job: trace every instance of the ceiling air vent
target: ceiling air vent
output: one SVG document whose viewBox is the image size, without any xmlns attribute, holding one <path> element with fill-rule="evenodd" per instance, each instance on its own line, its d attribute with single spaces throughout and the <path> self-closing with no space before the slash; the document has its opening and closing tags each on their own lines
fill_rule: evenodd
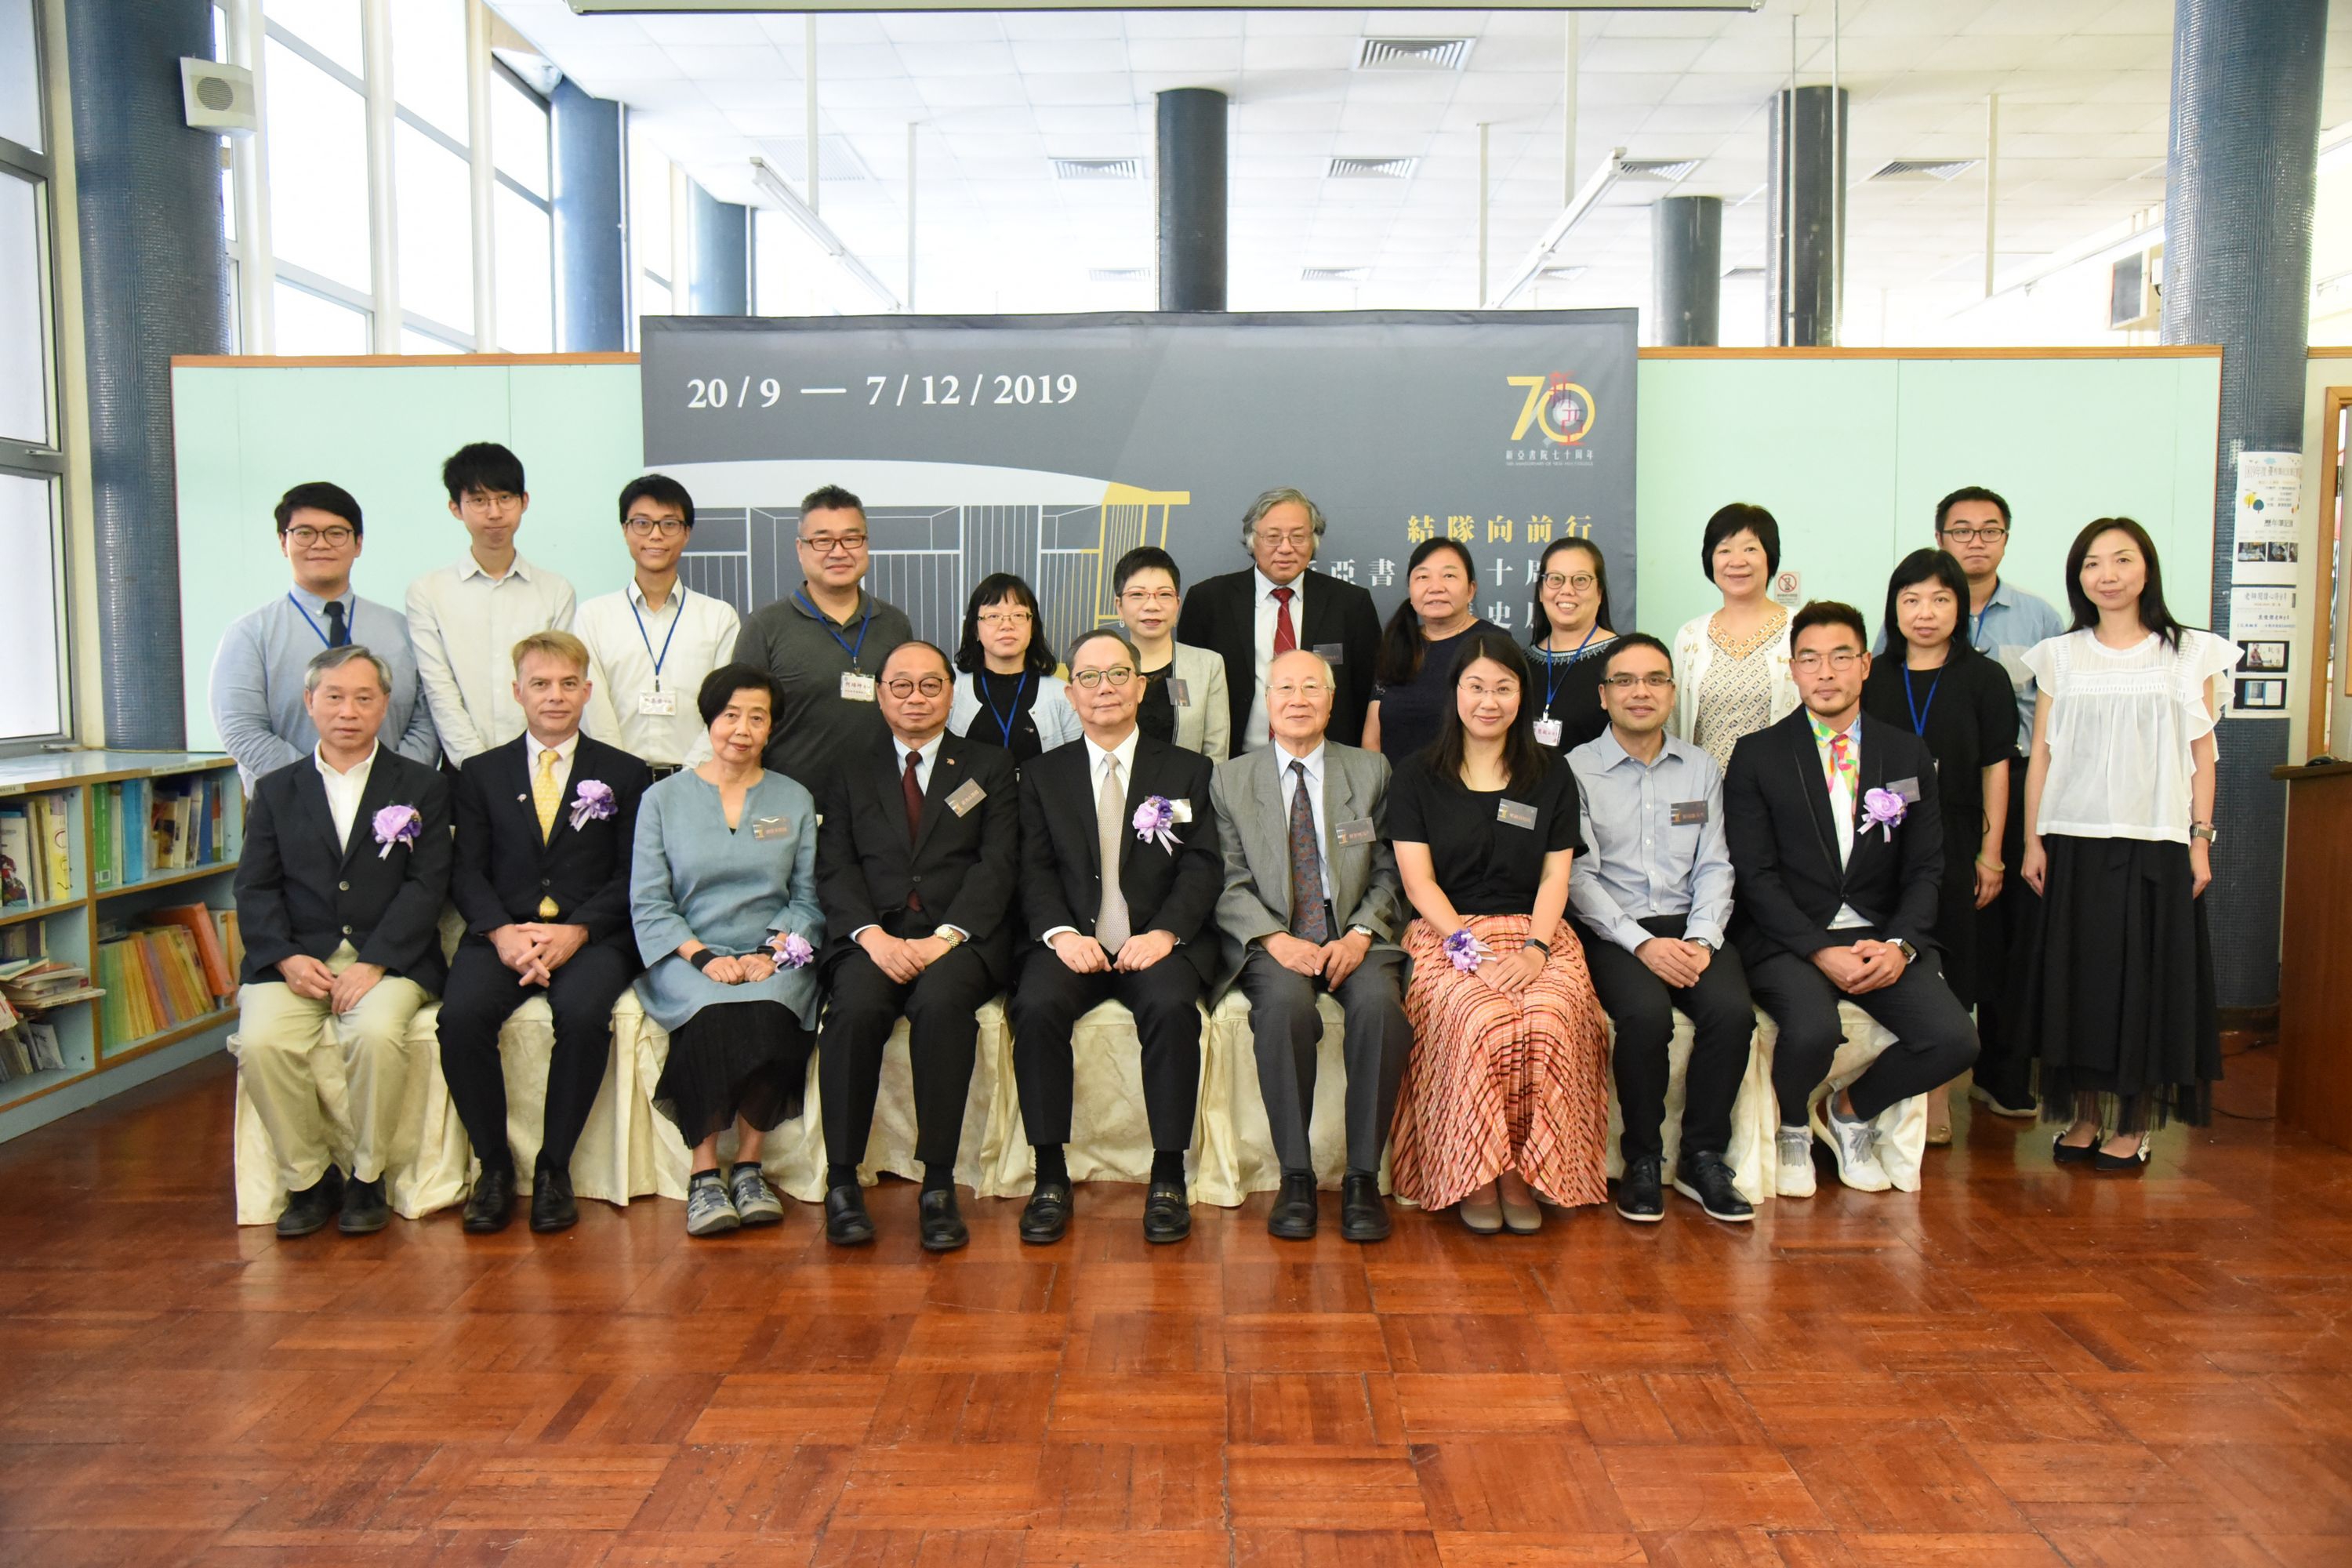
<svg viewBox="0 0 2352 1568">
<path fill-rule="evenodd" d="M 1363 281 L 1368 277 L 1370 268 L 1366 266 L 1346 266 L 1342 267 L 1309 267 L 1303 269 L 1300 276 L 1302 281 L 1313 283 L 1356 283 Z"/>
<path fill-rule="evenodd" d="M 1464 71 L 1472 40 L 1465 38 L 1364 37 L 1360 41 L 1355 69 L 1366 70 Z"/>
<path fill-rule="evenodd" d="M 1696 158 L 1672 160 L 1639 159 L 1627 158 L 1619 160 L 1618 170 L 1620 179 L 1669 183 L 1679 182 L 1696 170 L 1703 160 Z"/>
<path fill-rule="evenodd" d="M 1925 180 L 1949 181 L 1978 165 L 1979 160 L 1969 158 L 1938 160 L 1895 160 L 1885 163 L 1868 176 L 1868 180 Z"/>
<path fill-rule="evenodd" d="M 1089 281 L 1097 283 L 1123 283 L 1150 281 L 1155 276 L 1151 267 L 1129 268 L 1091 268 L 1088 271 Z"/>
<path fill-rule="evenodd" d="M 1740 266 L 1727 269 L 1722 275 L 1722 280 L 1728 282 L 1762 281 L 1766 277 L 1766 269 L 1759 266 Z"/>
<path fill-rule="evenodd" d="M 1137 181 L 1144 178 L 1144 163 L 1140 157 L 1107 157 L 1103 158 L 1053 158 L 1051 162 L 1056 178 L 1065 181 Z"/>
<path fill-rule="evenodd" d="M 1410 156 L 1386 158 L 1343 156 L 1331 158 L 1327 175 L 1332 179 L 1377 179 L 1403 180 L 1411 176 L 1417 163 L 1417 158 Z"/>
</svg>

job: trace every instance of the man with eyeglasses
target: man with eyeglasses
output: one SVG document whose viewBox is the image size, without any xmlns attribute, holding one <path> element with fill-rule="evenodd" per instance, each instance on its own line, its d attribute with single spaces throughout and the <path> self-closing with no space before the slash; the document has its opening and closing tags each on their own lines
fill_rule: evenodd
<svg viewBox="0 0 2352 1568">
<path fill-rule="evenodd" d="M 283 495 L 274 512 L 280 549 L 291 567 L 293 588 L 230 624 L 216 652 L 210 679 L 210 706 L 222 747 L 236 760 L 248 795 L 260 776 L 308 756 L 320 739 L 306 705 L 304 686 L 310 660 L 324 649 L 357 645 L 369 648 L 384 663 L 392 679 L 381 731 L 398 753 L 432 765 L 440 752 L 431 714 L 423 696 L 406 619 L 399 611 L 357 595 L 351 585 L 352 567 L 363 550 L 363 527 L 360 505 L 341 486 L 315 480 L 294 486 Z"/>
<path fill-rule="evenodd" d="M 1784 719 L 1738 742 L 1726 777 L 1726 830 L 1738 891 L 1730 933 L 1741 952 L 1754 999 L 1779 1025 L 1771 1075 L 1779 1106 L 1778 1193 L 1786 1197 L 1813 1194 L 1812 1140 L 1829 1143 L 1844 1185 L 1882 1192 L 1891 1184 L 1877 1156 L 1875 1118 L 1894 1104 L 1942 1086 L 1969 1067 L 1979 1051 L 1973 1025 L 1938 971 L 1934 939 L 1943 855 L 1934 755 L 1917 736 L 1864 715 L 1860 696 L 1871 664 L 1862 615 L 1845 604 L 1815 600 L 1790 619 L 1790 664 L 1802 705 Z M 1830 1092 L 1819 1121 L 1809 1110 L 1843 1037 L 1838 1005 L 1849 999 L 1897 1037 L 1850 1086 Z"/>
<path fill-rule="evenodd" d="M 1591 852 L 1570 884 L 1570 903 L 1594 987 L 1613 1026 L 1612 1070 L 1623 1115 L 1617 1211 L 1628 1220 L 1651 1224 L 1664 1218 L 1664 1123 L 1675 1007 L 1692 1019 L 1695 1038 L 1687 1065 L 1674 1188 L 1719 1221 L 1752 1220 L 1753 1207 L 1737 1190 L 1728 1159 L 1733 1106 L 1747 1068 L 1754 1028 L 1752 1003 L 1738 952 L 1725 947 L 1735 879 L 1724 829 L 1722 775 L 1708 753 L 1666 732 L 1675 696 L 1671 649 L 1648 633 L 1622 635 L 1600 661 L 1600 700 L 1609 726 L 1600 736 L 1570 751 L 1567 760 L 1580 789 L 1582 837 Z"/>
<path fill-rule="evenodd" d="M 871 596 L 861 584 L 869 566 L 867 522 L 860 498 L 839 486 L 826 485 L 803 498 L 795 544 L 803 583 L 793 593 L 754 612 L 743 625 L 731 660 L 767 669 L 783 695 L 772 731 L 764 765 L 799 781 L 822 803 L 847 759 L 875 748 L 888 731 L 877 708 L 877 674 L 889 651 L 914 636 L 905 613 Z"/>
<path fill-rule="evenodd" d="M 1066 1159 L 1075 1092 L 1074 1027 L 1081 1016 L 1105 1000 L 1118 1000 L 1132 1012 L 1140 1045 L 1144 1097 L 1154 1151 L 1142 1222 L 1146 1241 L 1171 1244 L 1190 1234 L 1185 1155 L 1192 1142 L 1201 1068 L 1199 1001 L 1219 959 L 1210 927 L 1223 876 L 1208 759 L 1142 734 L 1137 725 L 1139 654 L 1121 633 L 1101 627 L 1080 635 L 1068 652 L 1068 696 L 1085 731 L 1083 739 L 1046 752 L 1021 770 L 1022 904 L 1028 942 L 1009 1007 L 1019 1101 L 1036 1164 L 1035 1185 L 1019 1223 L 1024 1242 L 1051 1244 L 1065 1236 L 1074 1198 Z"/>
<path fill-rule="evenodd" d="M 678 579 L 678 563 L 694 529 L 694 504 L 684 486 L 657 472 L 631 480 L 619 494 L 619 512 L 625 542 L 635 564 L 632 582 L 624 591 L 589 600 L 580 606 L 573 631 L 591 651 L 591 695 L 582 726 L 591 737 L 630 752 L 649 764 L 656 779 L 709 755 L 709 742 L 695 701 L 702 679 L 730 658 L 741 628 L 737 610 L 723 600 L 690 592 Z"/>
<path fill-rule="evenodd" d="M 976 1055 L 978 1010 L 1011 979 L 1020 823 L 1015 770 L 1009 751 L 947 732 L 955 678 L 945 652 L 927 642 L 907 641 L 892 650 L 879 670 L 877 705 L 889 734 L 866 752 L 844 764 L 823 807 L 817 850 L 818 891 L 829 936 L 819 962 L 829 1002 L 817 1047 L 826 1161 L 825 1227 L 830 1242 L 853 1247 L 874 1239 L 858 1175 L 869 1139 L 887 1044 L 899 1017 L 907 1017 L 922 1186 L 918 1200 L 920 1246 L 927 1251 L 953 1251 L 970 1239 L 957 1207 L 953 1175 Z"/>
</svg>

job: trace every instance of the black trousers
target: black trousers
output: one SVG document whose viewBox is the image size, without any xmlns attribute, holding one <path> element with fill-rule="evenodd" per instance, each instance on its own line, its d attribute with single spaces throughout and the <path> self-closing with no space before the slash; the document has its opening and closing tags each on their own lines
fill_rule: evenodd
<svg viewBox="0 0 2352 1568">
<path fill-rule="evenodd" d="M 1412 1039 L 1400 991 L 1403 954 L 1394 948 L 1376 948 L 1335 988 L 1286 968 L 1261 946 L 1251 950 L 1234 981 L 1249 1002 L 1256 1069 L 1275 1148 L 1285 1173 L 1313 1173 L 1309 1123 L 1315 1098 L 1322 1024 L 1317 1006 L 1318 993 L 1331 989 L 1343 1013 L 1347 1162 L 1349 1171 L 1377 1173 Z"/>
<path fill-rule="evenodd" d="M 979 953 L 967 943 L 949 951 L 908 984 L 891 980 L 860 947 L 841 953 L 826 973 L 829 1001 L 818 1043 L 818 1069 L 827 1159 L 831 1164 L 856 1166 L 864 1160 L 869 1139 L 886 1046 L 899 1016 L 908 1018 L 918 1131 L 916 1155 L 924 1164 L 952 1167 L 957 1156 L 976 1054 L 977 1012 L 998 990 Z"/>
<path fill-rule="evenodd" d="M 438 1024 L 441 1061 L 449 1093 L 477 1155 L 487 1167 L 512 1159 L 508 1140 L 508 1101 L 497 1037 L 515 1008 L 542 991 L 521 983 L 486 940 L 468 938 L 457 949 L 443 992 Z M 590 942 L 556 971 L 544 992 L 552 1011 L 554 1041 L 544 1105 L 541 1163 L 566 1169 L 594 1103 L 611 1050 L 611 1011 L 639 970 L 631 952 L 622 947 Z"/>
<path fill-rule="evenodd" d="M 2009 813 L 2002 842 L 2002 858 L 2006 868 L 2001 890 L 1991 904 L 1978 912 L 1978 1030 L 1982 1048 L 1974 1070 L 1975 1079 L 2005 1104 L 2020 1104 L 2031 1091 L 2032 1056 L 2011 975 L 2021 977 L 2023 963 L 2011 964 L 2010 954 L 2022 955 L 2038 920 L 2042 900 L 2022 876 L 2025 763 L 2011 763 Z"/>
<path fill-rule="evenodd" d="M 1669 1048 L 1674 1027 L 1673 1009 L 1679 1007 L 1694 1023 L 1694 1043 L 1686 1071 L 1679 1151 L 1685 1156 L 1696 1152 L 1727 1152 L 1732 1112 L 1750 1052 L 1756 1022 L 1746 974 L 1737 951 L 1727 945 L 1716 952 L 1696 986 L 1674 988 L 1623 946 L 1575 923 L 1597 996 L 1614 1026 L 1612 1070 L 1622 1113 L 1622 1155 L 1628 1163 L 1641 1157 L 1664 1158 L 1662 1126 L 1670 1079 Z M 1686 917 L 1676 915 L 1641 920 L 1638 923 L 1654 936 L 1681 938 Z"/>
<path fill-rule="evenodd" d="M 1148 1119 L 1155 1151 L 1181 1152 L 1192 1143 L 1201 1067 L 1202 976 L 1182 954 L 1174 952 L 1147 971 L 1080 974 L 1070 970 L 1050 947 L 1038 947 L 1026 957 L 1009 1003 L 1016 1082 L 1027 1138 L 1034 1146 L 1067 1143 L 1070 1134 L 1075 1080 L 1072 1033 L 1078 1017 L 1105 1000 L 1118 1000 L 1133 1013 L 1140 1040 L 1142 1074 Z"/>
<path fill-rule="evenodd" d="M 1969 1068 L 1978 1054 L 1978 1039 L 1967 1013 L 1943 980 L 1933 952 L 1925 952 L 1892 985 L 1847 997 L 1809 959 L 1781 952 L 1748 967 L 1753 998 L 1779 1026 L 1772 1076 L 1782 1126 L 1804 1126 L 1808 1100 L 1827 1078 L 1836 1048 L 1844 1039 L 1837 1005 L 1849 999 L 1897 1037 L 1851 1086 L 1850 1092 L 1856 1115 L 1867 1121 L 1898 1101 L 1938 1088 Z M 1879 938 L 1874 929 L 1835 933 L 1852 939 Z"/>
</svg>

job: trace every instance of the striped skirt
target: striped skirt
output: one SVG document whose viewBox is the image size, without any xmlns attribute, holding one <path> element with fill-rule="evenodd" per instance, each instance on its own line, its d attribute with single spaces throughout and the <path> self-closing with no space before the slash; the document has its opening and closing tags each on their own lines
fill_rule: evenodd
<svg viewBox="0 0 2352 1568">
<path fill-rule="evenodd" d="M 1546 1200 L 1566 1207 L 1606 1201 L 1607 1053 L 1603 1017 L 1577 939 L 1561 921 L 1549 961 L 1525 991 L 1515 995 L 1497 991 L 1472 973 L 1457 972 L 1442 950 L 1442 935 L 1418 918 L 1409 926 L 1402 942 L 1413 964 L 1404 1005 L 1415 1037 L 1392 1131 L 1391 1176 L 1397 1194 L 1426 1209 L 1452 1205 L 1507 1169 L 1516 1169 Z M 1467 927 L 1501 957 L 1521 949 L 1531 921 L 1523 914 L 1471 917 Z"/>
</svg>

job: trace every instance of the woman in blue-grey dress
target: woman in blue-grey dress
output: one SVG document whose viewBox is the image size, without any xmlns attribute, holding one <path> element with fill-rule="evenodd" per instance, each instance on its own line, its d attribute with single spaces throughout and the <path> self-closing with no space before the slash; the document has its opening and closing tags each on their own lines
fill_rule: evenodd
<svg viewBox="0 0 2352 1568">
<path fill-rule="evenodd" d="M 713 759 L 659 782 L 644 795 L 637 821 L 630 895 L 635 931 L 646 972 L 635 984 L 646 1011 L 670 1037 L 669 1053 L 652 1101 L 693 1148 L 687 1229 L 697 1237 L 782 1221 L 782 1205 L 760 1172 L 759 1154 L 764 1133 L 801 1111 L 817 1009 L 816 974 L 809 961 L 824 938 L 814 876 L 816 807 L 803 785 L 761 765 L 778 698 L 774 681 L 763 669 L 735 663 L 712 672 L 698 694 Z M 731 1122 L 740 1132 L 736 1161 L 722 1177 L 716 1144 Z"/>
</svg>

